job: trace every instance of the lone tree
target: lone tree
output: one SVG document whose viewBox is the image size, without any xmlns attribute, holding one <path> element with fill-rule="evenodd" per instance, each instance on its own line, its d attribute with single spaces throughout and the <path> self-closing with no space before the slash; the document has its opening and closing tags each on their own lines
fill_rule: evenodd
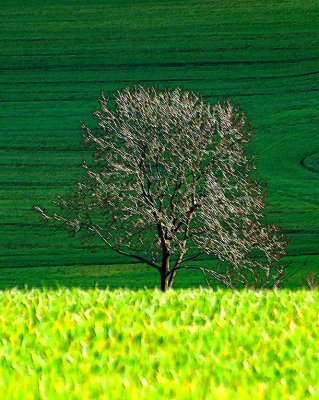
<svg viewBox="0 0 319 400">
<path fill-rule="evenodd" d="M 118 91 L 111 101 L 102 94 L 100 101 L 101 108 L 93 114 L 98 123 L 93 130 L 83 124 L 85 145 L 94 151 L 92 157 L 84 166 L 83 178 L 77 183 L 74 191 L 65 197 L 58 196 L 55 202 L 58 212 L 48 213 L 40 207 L 35 207 L 45 220 L 55 221 L 75 232 L 84 231 L 90 236 L 97 236 L 110 248 L 120 254 L 142 262 L 159 271 L 162 291 L 172 287 L 177 272 L 183 269 L 199 269 L 204 273 L 206 280 L 215 279 L 232 288 L 239 286 L 266 287 L 277 286 L 283 274 L 283 266 L 276 262 L 285 254 L 286 245 L 276 226 L 262 226 L 264 195 L 261 184 L 251 176 L 255 166 L 245 150 L 253 132 L 246 121 L 245 115 L 229 102 L 212 105 L 192 92 L 179 90 L 159 90 L 139 86 Z M 211 267 L 202 266 L 196 259 L 203 254 L 214 255 L 220 262 Z"/>
</svg>

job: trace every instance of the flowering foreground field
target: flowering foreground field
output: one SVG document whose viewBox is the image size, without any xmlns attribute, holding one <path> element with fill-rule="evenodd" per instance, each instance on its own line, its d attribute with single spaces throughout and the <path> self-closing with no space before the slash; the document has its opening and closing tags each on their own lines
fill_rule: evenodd
<svg viewBox="0 0 319 400">
<path fill-rule="evenodd" d="M 318 358 L 319 336 L 319 291 L 242 292 L 198 290 L 173 291 L 163 294 L 159 291 L 99 290 L 86 290 L 72 289 L 19 291 L 14 289 L 0 292 L 0 393 L 6 393 L 5 399 L 242 399 L 252 396 L 256 399 L 288 398 L 299 399 L 310 397 L 319 398 L 319 379 Z"/>
</svg>

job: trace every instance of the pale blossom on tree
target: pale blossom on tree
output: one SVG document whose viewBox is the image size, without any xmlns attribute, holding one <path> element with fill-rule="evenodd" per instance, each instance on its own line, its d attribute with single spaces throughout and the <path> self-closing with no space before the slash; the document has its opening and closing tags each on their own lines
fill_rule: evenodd
<svg viewBox="0 0 319 400">
<path fill-rule="evenodd" d="M 162 291 L 172 286 L 177 273 L 186 268 L 200 269 L 208 280 L 213 278 L 232 288 L 240 285 L 258 287 L 278 285 L 283 276 L 283 267 L 278 261 L 285 253 L 286 245 L 275 226 L 266 226 L 262 224 L 264 201 L 262 186 L 252 176 L 255 166 L 245 149 L 253 134 L 244 114 L 230 102 L 219 103 L 212 105 L 196 94 L 178 89 L 172 90 L 159 90 L 139 86 L 118 91 L 113 99 L 108 100 L 103 93 L 100 100 L 100 109 L 94 113 L 98 125 L 93 130 L 83 123 L 85 144 L 93 151 L 93 157 L 84 166 L 83 179 L 77 183 L 74 192 L 65 197 L 58 196 L 58 212 L 51 214 L 41 208 L 35 207 L 45 219 L 59 222 L 74 231 L 82 231 L 100 238 L 108 247 L 121 254 L 137 260 L 159 271 Z M 211 267 L 204 266 L 198 261 L 201 254 L 209 254 L 218 258 L 220 263 Z"/>
</svg>

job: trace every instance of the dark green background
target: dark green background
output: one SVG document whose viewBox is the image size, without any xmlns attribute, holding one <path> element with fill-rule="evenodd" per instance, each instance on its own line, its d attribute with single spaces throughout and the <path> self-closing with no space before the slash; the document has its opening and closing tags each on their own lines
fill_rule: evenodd
<svg viewBox="0 0 319 400">
<path fill-rule="evenodd" d="M 109 267 L 96 267 L 105 264 L 126 262 L 98 245 L 93 253 L 82 246 L 81 241 L 68 237 L 64 232 L 51 232 L 31 209 L 34 204 L 47 206 L 56 194 L 65 192 L 74 182 L 85 154 L 81 146 L 80 120 L 90 121 L 92 112 L 97 106 L 97 99 L 101 90 L 109 92 L 137 83 L 148 85 L 180 87 L 197 91 L 213 102 L 230 97 L 246 111 L 252 122 L 256 132 L 251 148 L 259 157 L 258 174 L 268 181 L 267 219 L 281 226 L 291 242 L 286 260 L 302 272 L 319 267 L 319 172 L 318 86 L 319 66 L 318 37 L 319 29 L 319 1 L 230 1 L 62 1 L 42 2 L 1 0 L 1 55 L 0 206 L 1 240 L 0 261 L 2 286 L 58 278 L 58 272 L 72 281 L 101 282 L 111 284 Z M 121 272 L 128 271 L 126 278 L 146 284 L 148 279 L 137 266 L 117 267 Z M 58 265 L 59 269 L 41 268 Z M 92 269 L 78 267 L 94 265 Z"/>
</svg>

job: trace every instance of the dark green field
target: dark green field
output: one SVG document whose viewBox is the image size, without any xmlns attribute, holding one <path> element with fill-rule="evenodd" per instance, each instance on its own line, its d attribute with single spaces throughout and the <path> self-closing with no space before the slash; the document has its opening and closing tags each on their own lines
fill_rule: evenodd
<svg viewBox="0 0 319 400">
<path fill-rule="evenodd" d="M 78 241 L 61 232 L 50 231 L 32 210 L 34 204 L 47 205 L 56 194 L 66 192 L 80 171 L 79 167 L 85 155 L 81 146 L 80 120 L 90 120 L 90 114 L 97 106 L 96 100 L 101 90 L 109 92 L 137 83 L 148 85 L 180 87 L 197 91 L 213 102 L 219 99 L 231 98 L 247 112 L 257 133 L 250 149 L 259 157 L 258 174 L 268 181 L 268 220 L 282 226 L 287 238 L 291 241 L 286 262 L 301 270 L 291 283 L 292 288 L 304 282 L 306 271 L 319 269 L 319 116 L 318 112 L 319 68 L 319 1 L 294 0 L 240 1 L 224 0 L 172 1 L 64 1 L 42 2 L 1 0 L 1 41 L 0 210 L 1 237 L 0 258 L 0 286 L 51 284 L 56 280 L 61 284 L 91 286 L 97 282 L 102 286 L 154 286 L 158 281 L 152 272 L 142 273 L 140 266 L 119 264 L 129 262 L 107 251 L 98 243 L 93 253 Z M 188 274 L 179 284 L 186 287 L 193 279 Z M 196 274 L 192 283 L 198 284 L 202 278 Z"/>
</svg>

